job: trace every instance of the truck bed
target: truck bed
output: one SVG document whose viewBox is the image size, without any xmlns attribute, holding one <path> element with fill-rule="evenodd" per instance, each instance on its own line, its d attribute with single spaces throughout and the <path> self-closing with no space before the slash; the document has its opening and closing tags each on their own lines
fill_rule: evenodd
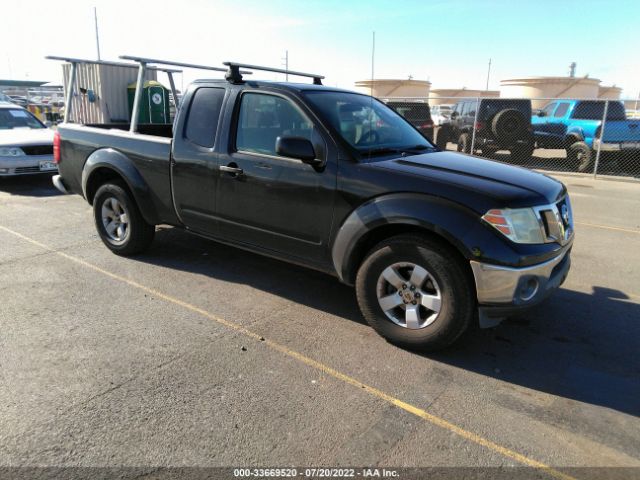
<svg viewBox="0 0 640 480">
<path fill-rule="evenodd" d="M 172 125 L 140 125 L 138 133 L 132 134 L 128 131 L 129 125 L 125 123 L 112 124 L 82 125 L 67 123 L 58 127 L 61 137 L 62 160 L 59 165 L 59 170 L 70 190 L 84 196 L 82 174 L 89 157 L 93 163 L 100 162 L 100 151 L 108 149 L 116 151 L 130 159 L 145 184 L 149 187 L 147 192 L 143 192 L 151 201 L 154 207 L 154 223 L 175 223 L 177 220 L 171 200 L 170 163 L 172 132 Z M 125 178 L 132 178 L 129 173 Z"/>
<path fill-rule="evenodd" d="M 154 136 L 169 138 L 173 138 L 173 133 L 172 124 L 139 124 L 137 129 L 138 133 Z M 85 124 L 85 126 L 90 127 L 104 129 L 113 129 L 127 131 L 130 129 L 130 123 L 106 123 L 104 124 Z"/>
</svg>

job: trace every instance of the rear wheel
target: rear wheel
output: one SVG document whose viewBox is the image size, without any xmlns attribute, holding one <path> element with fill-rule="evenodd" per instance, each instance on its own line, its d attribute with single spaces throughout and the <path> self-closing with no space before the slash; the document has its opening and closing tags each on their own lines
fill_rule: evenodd
<svg viewBox="0 0 640 480">
<path fill-rule="evenodd" d="M 576 166 L 577 171 L 589 173 L 593 170 L 592 149 L 584 142 L 580 141 L 572 144 L 567 148 L 567 159 L 571 164 Z"/>
<path fill-rule="evenodd" d="M 471 139 L 469 134 L 467 133 L 462 133 L 458 139 L 457 150 L 459 152 L 467 153 L 467 154 L 471 153 Z"/>
<path fill-rule="evenodd" d="M 359 269 L 356 280 L 356 290 L 359 306 L 367 322 L 381 335 L 391 342 L 405 347 L 426 350 L 441 349 L 451 344 L 466 330 L 473 316 L 475 304 L 473 287 L 469 282 L 461 264 L 447 247 L 427 238 L 415 235 L 401 235 L 389 239 L 375 246 Z"/>
<path fill-rule="evenodd" d="M 123 183 L 118 181 L 114 181 L 100 186 L 93 200 L 94 219 L 99 236 L 105 245 L 114 253 L 125 256 L 143 252 L 151 245 L 155 232 L 155 226 L 147 223 L 142 216 L 135 202 Z"/>
</svg>

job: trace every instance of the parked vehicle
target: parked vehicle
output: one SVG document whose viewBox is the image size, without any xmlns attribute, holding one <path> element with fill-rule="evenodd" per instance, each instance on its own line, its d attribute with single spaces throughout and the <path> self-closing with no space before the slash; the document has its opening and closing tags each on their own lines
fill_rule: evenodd
<svg viewBox="0 0 640 480">
<path fill-rule="evenodd" d="M 530 158 L 534 149 L 534 144 L 531 125 L 531 101 L 527 99 L 495 99 L 466 99 L 455 104 L 451 114 L 451 120 L 439 129 L 437 143 L 440 148 L 445 148 L 447 142 L 457 143 L 457 151 L 470 154 L 473 140 L 474 150 L 478 150 L 482 155 L 491 156 L 499 150 L 511 150 L 512 160 L 522 160 Z M 478 113 L 476 118 L 476 108 Z"/>
<path fill-rule="evenodd" d="M 13 103 L 13 100 L 7 95 L 1 92 L 0 93 L 0 103 Z"/>
<path fill-rule="evenodd" d="M 601 159 L 606 159 L 605 155 L 626 152 L 640 152 L 640 120 L 627 120 L 623 103 L 618 101 L 608 101 L 606 121 L 603 133 L 602 120 L 604 116 L 605 100 L 560 100 L 548 103 L 532 120 L 535 138 L 538 148 L 566 149 L 567 159 L 581 172 L 590 172 L 594 168 L 595 152 L 600 142 Z"/>
<path fill-rule="evenodd" d="M 53 182 L 61 191 L 81 194 L 93 207 L 96 229 L 105 246 L 118 255 L 134 255 L 150 248 L 157 224 L 169 224 L 227 244 L 326 272 L 355 288 L 360 309 L 371 326 L 389 341 L 408 347 L 434 350 L 452 344 L 477 317 L 482 326 L 495 325 L 504 316 L 538 303 L 563 282 L 570 268 L 570 253 L 574 237 L 570 201 L 565 185 L 544 175 L 504 164 L 439 150 L 401 116 L 381 102 L 369 96 L 319 85 L 322 77 L 314 75 L 314 85 L 243 80 L 239 69 L 281 71 L 231 62 L 225 80 L 201 80 L 189 85 L 173 127 L 169 125 L 140 125 L 137 134 L 118 130 L 127 126 L 61 124 L 56 137 L 60 173 Z"/>
<path fill-rule="evenodd" d="M 9 176 L 55 172 L 57 167 L 53 159 L 53 132 L 23 107 L 8 103 L 0 103 L 0 176 Z"/>
<path fill-rule="evenodd" d="M 29 104 L 26 97 L 21 95 L 8 95 L 12 103 L 25 107 Z"/>
<path fill-rule="evenodd" d="M 430 140 L 433 140 L 434 124 L 431 114 L 429 103 L 387 101 L 386 104 L 398 112 L 416 128 L 424 136 Z"/>
<path fill-rule="evenodd" d="M 443 105 L 435 105 L 431 107 L 431 115 L 434 125 L 437 127 L 449 122 L 452 110 L 453 105 L 441 104 Z"/>
</svg>

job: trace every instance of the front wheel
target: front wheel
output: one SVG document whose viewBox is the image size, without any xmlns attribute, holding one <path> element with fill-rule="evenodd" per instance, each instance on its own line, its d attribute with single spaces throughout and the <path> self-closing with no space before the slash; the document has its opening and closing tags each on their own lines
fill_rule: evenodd
<svg viewBox="0 0 640 480">
<path fill-rule="evenodd" d="M 449 249 L 439 243 L 420 236 L 402 235 L 387 240 L 374 247 L 359 269 L 356 280 L 356 292 L 361 312 L 369 324 L 381 335 L 391 342 L 405 347 L 423 350 L 435 350 L 443 348 L 454 342 L 468 327 L 474 314 L 475 303 L 473 289 L 461 263 Z"/>
<path fill-rule="evenodd" d="M 574 143 L 567 148 L 567 158 L 571 164 L 576 165 L 577 171 L 588 173 L 593 170 L 592 149 L 584 142 L 580 141 Z"/>
<path fill-rule="evenodd" d="M 123 183 L 115 181 L 111 183 L 107 183 L 101 186 L 96 193 L 93 202 L 94 219 L 99 236 L 105 245 L 113 252 L 119 255 L 126 256 L 143 252 L 151 245 L 155 232 L 155 226 L 146 222 L 142 216 L 135 202 Z"/>
<path fill-rule="evenodd" d="M 469 154 L 471 153 L 471 140 L 472 142 L 471 136 L 467 133 L 463 133 L 458 137 L 457 151 Z"/>
</svg>

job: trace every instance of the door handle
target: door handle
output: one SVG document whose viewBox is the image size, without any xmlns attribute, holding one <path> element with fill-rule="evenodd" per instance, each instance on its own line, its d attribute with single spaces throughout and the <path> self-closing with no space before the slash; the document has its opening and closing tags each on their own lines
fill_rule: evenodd
<svg viewBox="0 0 640 480">
<path fill-rule="evenodd" d="M 232 174 L 232 175 L 237 176 L 243 175 L 243 169 L 238 167 L 237 167 L 235 163 L 233 163 L 226 166 L 223 166 L 225 165 L 219 167 L 220 171 Z"/>
</svg>

